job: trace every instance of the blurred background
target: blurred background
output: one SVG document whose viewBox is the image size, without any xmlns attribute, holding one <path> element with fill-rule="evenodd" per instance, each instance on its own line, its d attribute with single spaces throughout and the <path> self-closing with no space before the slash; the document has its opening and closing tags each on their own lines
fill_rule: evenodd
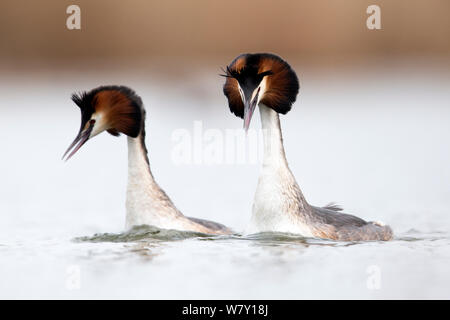
<svg viewBox="0 0 450 320">
<path fill-rule="evenodd" d="M 192 72 L 200 66 L 218 68 L 241 52 L 269 51 L 278 53 L 303 65 L 313 64 L 326 68 L 345 64 L 351 66 L 358 62 L 369 62 L 398 59 L 402 60 L 416 58 L 428 64 L 432 59 L 441 58 L 447 62 L 450 50 L 450 21 L 447 17 L 450 7 L 447 0 L 430 0 L 367 1 L 363 0 L 335 1 L 331 0 L 309 1 L 270 0 L 254 1 L 210 1 L 206 0 L 178 1 L 174 0 L 158 1 L 132 0 L 126 3 L 118 0 L 74 1 L 60 1 L 44 0 L 37 2 L 4 0 L 0 5 L 1 13 L 0 29 L 1 40 L 1 66 L 12 71 L 51 70 L 71 69 L 80 70 L 128 68 L 132 66 L 143 68 L 152 66 L 165 75 L 169 73 Z M 380 6 L 382 13 L 382 30 L 376 31 L 366 29 L 366 8 L 373 4 Z M 81 30 L 68 30 L 65 26 L 67 16 L 66 9 L 71 3 L 81 7 Z M 161 60 L 170 60 L 162 65 Z"/>
<path fill-rule="evenodd" d="M 122 199 L 126 176 L 124 163 L 126 159 L 125 140 L 102 136 L 87 145 L 74 160 L 64 165 L 58 159 L 78 130 L 79 112 L 69 99 L 72 92 L 90 89 L 101 84 L 121 84 L 131 86 L 141 95 L 148 110 L 148 141 L 154 172 L 176 203 L 181 202 L 193 212 L 198 205 L 206 207 L 199 214 L 207 216 L 229 205 L 228 196 L 245 202 L 216 215 L 218 219 L 239 226 L 247 219 L 253 188 L 236 181 L 245 173 L 257 174 L 258 166 L 244 166 L 178 167 L 171 162 L 172 132 L 181 127 L 192 131 L 194 120 L 202 120 L 204 128 L 241 128 L 242 122 L 229 113 L 221 88 L 223 80 L 218 74 L 237 55 L 244 52 L 272 52 L 280 55 L 293 65 L 299 76 L 301 88 L 297 104 L 283 122 L 288 155 L 303 188 L 318 187 L 308 196 L 320 202 L 345 200 L 341 193 L 351 194 L 359 178 L 362 184 L 356 189 L 370 188 L 365 194 L 375 194 L 389 186 L 375 186 L 378 178 L 404 196 L 395 200 L 401 211 L 404 206 L 418 207 L 417 201 L 445 208 L 448 204 L 448 176 L 448 167 L 434 164 L 448 159 L 448 116 L 450 65 L 450 2 L 443 0 L 421 1 L 336 1 L 332 0 L 310 1 L 209 1 L 205 0 L 183 1 L 46 1 L 3 0 L 0 5 L 0 29 L 1 113 L 3 197 L 2 205 L 18 197 L 25 200 L 9 204 L 15 212 L 21 206 L 34 205 L 24 199 L 42 200 L 55 193 L 41 187 L 42 177 L 53 173 L 38 168 L 50 166 L 61 181 L 53 181 L 48 187 L 59 191 L 58 197 L 79 198 L 86 181 L 83 161 L 99 164 L 90 173 L 98 197 L 111 197 L 102 187 L 115 185 L 113 206 L 118 206 Z M 213 184 L 223 186 L 212 198 L 202 199 L 202 193 L 210 181 L 207 174 L 204 181 L 191 185 L 208 169 L 218 178 Z M 381 30 L 368 30 L 366 7 L 375 3 L 381 7 Z M 66 8 L 73 3 L 81 8 L 81 30 L 68 30 Z M 296 153 L 300 144 L 310 147 L 311 152 L 322 155 L 312 159 Z M 374 177 L 355 172 L 358 165 L 375 170 Z M 99 149 L 117 154 L 117 164 L 107 155 L 93 151 Z M 85 198 L 71 206 L 95 207 Z M 113 168 L 99 167 L 103 155 Z M 61 193 L 61 183 L 76 190 Z M 253 174 L 246 174 L 246 180 L 257 181 Z M 330 197 L 322 200 L 330 183 Z M 377 210 L 386 210 L 377 199 Z M 416 162 L 410 172 L 401 172 Z M 435 178 L 425 170 L 436 170 Z M 430 191 L 427 201 L 420 195 Z M 236 188 L 227 188 L 227 183 L 236 184 Z M 321 174 L 327 181 L 318 181 Z M 341 160 L 342 166 L 333 168 Z"/>
<path fill-rule="evenodd" d="M 179 128 L 193 131 L 194 121 L 201 120 L 204 129 L 240 129 L 243 121 L 230 114 L 222 89 L 221 69 L 242 52 L 273 52 L 285 58 L 299 75 L 301 90 L 293 110 L 281 119 L 289 164 L 307 199 L 314 205 L 324 205 L 334 200 L 348 211 L 368 220 L 381 220 L 391 225 L 397 234 L 412 231 L 449 232 L 450 182 L 450 2 L 446 0 L 363 0 L 275 1 L 263 0 L 191 1 L 97 0 L 49 1 L 1 0 L 0 8 L 0 245 L 40 239 L 68 239 L 97 232 L 118 232 L 124 229 L 127 167 L 126 139 L 102 135 L 89 142 L 67 164 L 59 159 L 77 133 L 80 119 L 79 110 L 70 100 L 71 93 L 106 84 L 129 85 L 142 97 L 147 110 L 147 142 L 152 170 L 157 180 L 184 214 L 219 221 L 241 232 L 249 220 L 259 169 L 259 164 L 176 165 L 172 160 L 172 133 Z M 447 295 L 442 277 L 417 278 L 412 291 L 409 278 L 404 278 L 391 291 L 416 297 L 426 284 L 441 283 L 441 296 Z M 368 30 L 366 8 L 373 3 L 381 7 L 381 30 Z M 74 3 L 81 8 L 81 30 L 68 30 L 66 8 Z M 2 265 L 13 273 L 18 266 L 12 249 L 9 264 Z M 38 282 L 29 287 L 29 294 L 41 293 Z M 4 285 L 20 296 L 12 279 Z M 394 280 L 400 269 L 393 268 L 388 275 Z M 256 289 L 246 297 L 261 297 Z M 425 267 L 421 265 L 413 269 L 421 274 Z M 257 115 L 251 126 L 260 127 Z M 187 289 L 185 297 L 198 297 Z M 406 260 L 409 267 L 420 260 Z"/>
</svg>

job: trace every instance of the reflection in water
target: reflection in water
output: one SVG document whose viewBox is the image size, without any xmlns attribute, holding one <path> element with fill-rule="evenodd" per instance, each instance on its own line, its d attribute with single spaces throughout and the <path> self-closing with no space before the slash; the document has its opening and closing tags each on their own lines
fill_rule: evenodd
<svg viewBox="0 0 450 320">
<path fill-rule="evenodd" d="M 128 249 L 129 253 L 137 255 L 143 259 L 145 261 L 149 261 L 154 260 L 152 259 L 160 254 L 158 250 L 161 247 L 149 242 L 139 242 L 134 244 L 125 246 Z"/>
<path fill-rule="evenodd" d="M 200 237 L 210 237 L 202 233 L 173 230 L 162 229 L 152 226 L 142 225 L 140 226 L 136 226 L 129 230 L 121 233 L 116 234 L 112 233 L 108 233 L 96 234 L 92 236 L 87 236 L 75 238 L 74 241 L 79 242 L 131 242 L 143 240 L 175 241 L 180 240 L 191 238 Z"/>
<path fill-rule="evenodd" d="M 188 239 L 196 239 L 202 241 L 250 241 L 262 246 L 276 246 L 284 244 L 301 244 L 307 247 L 313 245 L 319 246 L 344 247 L 358 244 L 371 243 L 390 243 L 383 241 L 337 241 L 325 239 L 309 238 L 294 234 L 277 232 L 264 232 L 247 235 L 236 234 L 230 235 L 212 235 L 194 232 L 162 229 L 152 226 L 143 225 L 136 226 L 127 231 L 119 233 L 107 233 L 95 234 L 92 236 L 84 236 L 73 239 L 74 242 L 112 242 L 116 243 L 137 242 L 143 243 L 142 240 L 148 243 L 178 241 Z M 411 229 L 395 237 L 393 241 L 418 241 L 427 240 L 432 241 L 446 239 L 448 238 L 447 233 L 439 231 L 424 233 L 414 229 Z"/>
<path fill-rule="evenodd" d="M 71 76 L 59 86 L 39 85 L 27 76 L 31 94 L 22 95 L 23 82 L 15 83 L 10 79 L 1 86 L 6 105 L 15 105 L 0 117 L 0 123 L 5 132 L 16 132 L 13 139 L 3 141 L 7 156 L 2 158 L 2 181 L 17 181 L 17 177 L 26 177 L 26 184 L 1 184 L 0 259 L 0 298 L 43 298 L 248 299 L 365 299 L 370 298 L 399 299 L 449 298 L 450 233 L 432 231 L 449 227 L 448 203 L 449 121 L 449 78 L 439 74 L 419 72 L 411 78 L 393 70 L 392 75 L 361 77 L 357 74 L 342 78 L 340 73 L 326 74 L 311 80 L 301 103 L 307 110 L 285 118 L 286 146 L 295 161 L 291 170 L 298 172 L 318 202 L 330 199 L 353 203 L 354 208 L 368 208 L 366 219 L 375 217 L 394 226 L 396 238 L 389 242 L 342 242 L 305 238 L 290 234 L 266 233 L 246 235 L 215 236 L 141 226 L 126 232 L 94 234 L 100 230 L 115 230 L 123 224 L 122 205 L 126 198 L 117 184 L 126 182 L 125 171 L 116 169 L 126 165 L 125 152 L 114 161 L 102 161 L 101 171 L 92 165 L 92 154 L 81 155 L 70 170 L 60 161 L 59 150 L 65 148 L 68 137 L 54 132 L 66 132 L 69 124 L 76 125 L 75 111 L 67 99 L 72 91 L 95 85 L 100 75 L 104 82 L 114 82 L 124 75 L 120 73 L 103 73 L 91 78 Z M 200 212 L 213 220 L 228 216 L 228 224 L 241 228 L 243 208 L 251 205 L 251 192 L 255 182 L 250 176 L 257 167 L 244 166 L 198 167 L 174 167 L 170 160 L 173 146 L 171 135 L 176 128 L 190 128 L 191 119 L 203 119 L 208 128 L 235 129 L 239 125 L 219 107 L 215 112 L 205 112 L 203 106 L 225 106 L 214 71 L 213 78 L 194 79 L 195 85 L 215 94 L 206 100 L 187 95 L 180 99 L 166 99 L 173 91 L 173 83 L 162 84 L 128 74 L 144 94 L 152 87 L 149 107 L 152 128 L 160 135 L 151 140 L 153 159 L 171 194 L 189 212 Z M 81 291 L 66 290 L 67 268 L 74 265 L 81 270 Z M 368 268 L 373 266 L 381 270 L 381 289 L 372 291 L 367 285 Z M 118 155 L 118 145 L 105 136 L 105 143 L 97 146 L 98 156 Z M 199 192 L 181 180 L 207 187 L 201 195 L 209 201 L 194 201 Z M 36 97 L 45 102 L 45 108 L 31 108 L 27 117 L 20 111 L 36 105 Z M 28 132 L 39 132 L 42 143 L 30 143 Z M 44 127 L 36 118 L 35 110 L 54 125 Z M 337 186 L 322 187 L 331 171 Z M 73 194 L 86 194 L 82 206 L 74 202 Z M 223 201 L 223 194 L 230 194 L 232 184 L 234 201 Z M 307 135 L 302 141 L 304 148 L 298 148 L 298 136 Z M 305 157 L 303 150 L 312 150 L 312 157 Z M 407 230 L 412 226 L 421 226 L 422 230 L 396 231 Z M 29 153 L 37 155 L 29 166 Z M 28 201 L 21 201 L 24 194 L 32 196 Z M 386 187 L 387 178 L 395 187 Z M 330 153 L 340 154 L 330 161 Z M 380 94 L 373 95 L 373 84 Z M 421 123 L 424 130 L 417 130 L 417 123 Z M 376 170 L 369 170 L 375 159 Z M 61 101 L 68 101 L 66 107 L 61 107 Z M 323 148 L 324 138 L 328 147 Z M 417 156 L 418 146 L 422 152 Z"/>
<path fill-rule="evenodd" d="M 189 232 L 159 229 L 151 226 L 139 226 L 125 232 L 96 234 L 73 239 L 67 238 L 38 239 L 24 237 L 1 248 L 3 260 L 0 269 L 6 274 L 20 274 L 22 277 L 9 277 L 2 284 L 5 289 L 0 294 L 17 297 L 42 297 L 42 282 L 48 286 L 48 297 L 113 298 L 135 298 L 176 299 L 193 297 L 218 299 L 231 298 L 389 298 L 448 297 L 448 271 L 450 239 L 447 232 L 426 233 L 416 230 L 401 233 L 391 242 L 343 242 L 306 238 L 291 234 L 269 232 L 247 235 L 214 236 Z M 82 290 L 74 292 L 64 290 L 67 267 L 74 265 L 80 268 L 82 279 Z M 382 276 L 382 290 L 372 291 L 366 287 L 369 266 L 378 266 Z M 31 289 L 26 292 L 17 289 L 31 285 Z M 36 281 L 36 269 L 40 276 Z M 422 289 L 433 288 L 433 292 Z M 33 264 L 33 272 L 28 271 Z"/>
<path fill-rule="evenodd" d="M 408 246 L 413 243 L 423 243 L 424 248 L 428 243 L 443 239 L 447 244 L 449 238 L 447 234 L 442 232 L 424 233 L 417 230 L 410 230 L 400 234 L 393 240 L 388 242 L 380 241 L 336 241 L 324 239 L 308 238 L 293 234 L 273 232 L 265 232 L 247 235 L 236 234 L 230 235 L 209 235 L 200 233 L 161 229 L 152 226 L 142 225 L 121 233 L 105 233 L 74 238 L 72 242 L 89 245 L 93 243 L 102 244 L 116 244 L 115 249 L 98 247 L 98 251 L 91 248 L 89 255 L 83 258 L 90 260 L 103 259 L 116 261 L 121 260 L 125 261 L 133 257 L 137 258 L 142 262 L 150 262 L 159 256 L 163 256 L 172 250 L 185 246 L 182 242 L 188 241 L 189 244 L 215 255 L 231 255 L 232 260 L 239 265 L 251 265 L 258 261 L 265 261 L 265 264 L 274 266 L 287 264 L 293 257 L 297 257 L 309 252 L 311 254 L 313 248 L 330 248 L 336 255 L 339 248 L 360 247 L 355 250 L 365 250 L 376 247 L 380 252 L 397 247 Z M 238 260 L 234 257 L 236 250 L 243 250 L 249 255 L 240 256 Z"/>
<path fill-rule="evenodd" d="M 410 229 L 394 238 L 394 241 L 404 241 L 408 242 L 423 241 L 431 241 L 444 240 L 449 239 L 449 237 L 448 233 L 444 231 L 422 232 L 416 229 Z"/>
</svg>

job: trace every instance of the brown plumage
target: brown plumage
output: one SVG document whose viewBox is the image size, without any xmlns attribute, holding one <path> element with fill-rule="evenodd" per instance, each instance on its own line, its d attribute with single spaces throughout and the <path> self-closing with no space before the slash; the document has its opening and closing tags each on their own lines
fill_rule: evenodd
<svg viewBox="0 0 450 320">
<path fill-rule="evenodd" d="M 252 91 L 265 79 L 265 92 L 259 101 L 279 113 L 285 114 L 290 111 L 292 105 L 295 101 L 299 90 L 299 84 L 297 76 L 288 63 L 276 55 L 267 53 L 258 53 L 256 54 L 243 54 L 234 59 L 227 67 L 225 76 L 226 80 L 223 89 L 223 91 L 228 100 L 230 111 L 239 117 L 243 118 L 244 114 L 244 105 L 238 88 L 245 89 L 247 86 Z"/>
<path fill-rule="evenodd" d="M 309 205 L 310 211 L 308 218 L 310 222 L 314 236 L 320 238 L 345 241 L 366 241 L 370 240 L 387 241 L 393 239 L 393 232 L 390 227 L 377 222 L 367 221 L 353 215 L 340 212 L 342 208 L 334 206 L 317 207 Z"/>
<path fill-rule="evenodd" d="M 104 121 L 110 125 L 109 132 L 110 133 L 117 136 L 120 132 L 132 137 L 137 137 L 141 126 L 142 111 L 134 105 L 130 99 L 123 93 L 117 90 L 105 90 L 98 93 L 94 96 L 94 107 L 97 112 L 101 112 L 105 117 Z"/>
<path fill-rule="evenodd" d="M 223 91 L 228 100 L 230 111 L 240 118 L 244 118 L 244 105 L 241 96 L 239 92 L 239 86 L 238 82 L 235 78 L 231 77 L 227 77 L 226 81 L 223 88 Z"/>
<path fill-rule="evenodd" d="M 270 231 L 299 233 L 304 235 L 327 239 L 350 241 L 369 240 L 389 240 L 393 238 L 393 233 L 391 227 L 375 222 L 368 222 L 355 216 L 341 212 L 341 208 L 332 204 L 322 208 L 313 206 L 308 203 L 302 193 L 288 165 L 284 149 L 280 123 L 279 113 L 284 114 L 290 111 L 292 105 L 295 101 L 299 90 L 299 84 L 295 72 L 286 61 L 275 55 L 264 53 L 240 55 L 227 66 L 223 91 L 228 100 L 229 108 L 235 115 L 244 119 L 244 127 L 247 131 L 255 108 L 259 106 L 264 139 L 264 155 L 262 171 L 259 178 L 254 201 L 251 220 L 248 230 L 252 232 L 259 232 Z"/>
<path fill-rule="evenodd" d="M 126 228 L 144 224 L 151 225 L 165 229 L 172 229 L 210 234 L 229 234 L 233 232 L 224 225 L 212 221 L 195 218 L 186 217 L 178 210 L 167 195 L 156 182 L 151 171 L 145 141 L 145 109 L 139 96 L 130 88 L 122 86 L 101 86 L 90 91 L 72 95 L 72 100 L 80 107 L 82 118 L 81 128 L 77 136 L 67 150 L 63 157 L 69 154 L 66 160 L 76 153 L 88 140 L 104 131 L 116 136 L 122 133 L 127 136 L 128 154 L 128 181 L 126 207 L 127 211 L 126 218 Z"/>
<path fill-rule="evenodd" d="M 117 136 L 121 133 L 131 137 L 136 137 L 139 135 L 144 117 L 143 114 L 144 112 L 141 99 L 129 88 L 122 86 L 102 86 L 88 92 L 73 95 L 72 100 L 81 108 L 82 118 L 81 131 L 88 125 L 88 121 L 95 112 L 103 115 L 102 123 L 106 126 L 105 130 L 112 135 Z"/>
</svg>

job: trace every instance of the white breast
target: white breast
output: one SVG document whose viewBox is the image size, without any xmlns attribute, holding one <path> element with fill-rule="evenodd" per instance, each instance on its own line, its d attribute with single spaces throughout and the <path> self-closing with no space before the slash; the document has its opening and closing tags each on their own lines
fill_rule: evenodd
<svg viewBox="0 0 450 320">
<path fill-rule="evenodd" d="M 283 232 L 300 234 L 307 237 L 312 236 L 312 232 L 302 219 L 300 214 L 305 204 L 303 196 L 287 164 L 284 151 L 278 115 L 275 111 L 261 104 L 259 105 L 264 139 L 264 152 L 263 165 L 259 178 L 254 200 L 252 211 L 252 215 L 249 226 L 245 230 L 246 233 L 253 233 L 270 231 L 273 232 Z"/>
<path fill-rule="evenodd" d="M 177 229 L 182 230 L 185 228 L 184 217 L 176 208 L 164 192 L 155 181 L 150 171 L 146 155 L 142 146 L 141 137 L 134 138 L 128 137 L 128 180 L 126 206 L 126 227 L 130 228 L 133 226 L 145 224 L 167 229 Z"/>
</svg>

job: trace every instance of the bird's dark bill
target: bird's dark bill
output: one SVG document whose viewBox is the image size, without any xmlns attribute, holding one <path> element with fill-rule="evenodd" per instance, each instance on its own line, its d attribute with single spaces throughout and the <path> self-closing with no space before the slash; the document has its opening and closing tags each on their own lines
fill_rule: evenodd
<svg viewBox="0 0 450 320">
<path fill-rule="evenodd" d="M 86 142 L 89 138 L 95 123 L 96 122 L 90 122 L 90 124 L 88 128 L 83 131 L 80 131 L 80 132 L 63 155 L 62 159 L 64 159 L 69 152 L 71 152 L 70 153 L 65 160 L 66 161 L 70 159 Z"/>
<path fill-rule="evenodd" d="M 248 131 L 249 126 L 258 100 L 259 92 L 260 88 L 258 88 L 258 90 L 253 100 L 249 99 L 246 99 L 245 103 L 244 101 L 244 127 L 245 131 Z"/>
</svg>

